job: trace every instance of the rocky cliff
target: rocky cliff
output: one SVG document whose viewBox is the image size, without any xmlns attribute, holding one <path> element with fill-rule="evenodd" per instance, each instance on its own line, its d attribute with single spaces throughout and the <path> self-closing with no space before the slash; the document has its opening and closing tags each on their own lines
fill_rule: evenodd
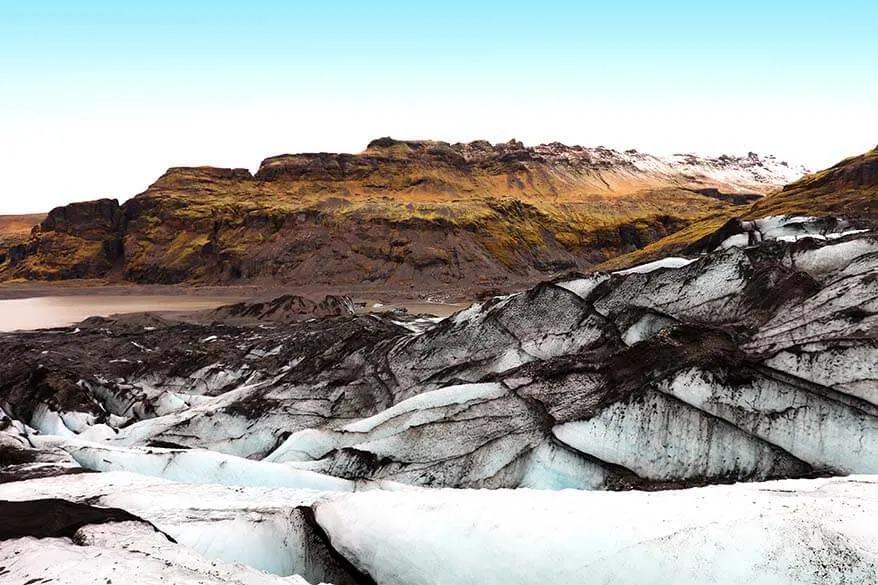
<svg viewBox="0 0 878 585">
<path fill-rule="evenodd" d="M 0 266 L 0 278 L 57 279 L 98 277 L 145 283 L 227 283 L 243 281 L 315 285 L 355 285 L 436 287 L 457 284 L 488 288 L 538 280 L 554 273 L 586 269 L 605 260 L 642 247 L 709 215 L 727 216 L 803 174 L 802 169 L 755 155 L 709 159 L 686 154 L 662 158 L 631 151 L 549 145 L 526 147 L 515 141 L 503 144 L 396 141 L 388 138 L 373 141 L 362 154 L 289 154 L 266 159 L 254 176 L 247 169 L 172 168 L 143 193 L 120 205 L 111 200 L 74 204 L 53 210 L 30 240 L 10 248 Z"/>
</svg>

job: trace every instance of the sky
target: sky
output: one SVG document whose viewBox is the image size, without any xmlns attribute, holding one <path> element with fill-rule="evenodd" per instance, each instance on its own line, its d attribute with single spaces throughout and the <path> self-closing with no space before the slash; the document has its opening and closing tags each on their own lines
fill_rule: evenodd
<svg viewBox="0 0 878 585">
<path fill-rule="evenodd" d="M 818 169 L 878 145 L 878 2 L 850 0 L 815 2 L 786 0 L 573 2 L 545 1 L 252 1 L 245 2 L 0 0 L 0 214 L 42 212 L 72 201 L 109 197 L 124 200 L 142 191 L 170 166 L 205 165 L 257 168 L 264 157 L 289 152 L 360 152 L 372 138 L 506 141 L 514 137 L 528 144 L 551 142 L 636 149 L 655 154 L 693 152 L 705 155 L 763 153 Z"/>
</svg>

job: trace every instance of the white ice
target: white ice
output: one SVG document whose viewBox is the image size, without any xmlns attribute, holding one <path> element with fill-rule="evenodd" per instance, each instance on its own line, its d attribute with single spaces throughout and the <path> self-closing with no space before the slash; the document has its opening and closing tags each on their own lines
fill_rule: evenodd
<svg viewBox="0 0 878 585">
<path fill-rule="evenodd" d="M 622 333 L 622 339 L 625 344 L 629 346 L 647 339 L 651 337 L 663 329 L 678 323 L 675 319 L 662 315 L 654 313 L 646 313 Z"/>
<path fill-rule="evenodd" d="M 564 443 L 582 452 L 631 470 L 641 477 L 657 480 L 686 479 L 708 477 L 739 476 L 763 479 L 789 472 L 788 465 L 770 446 L 727 423 L 664 394 L 651 392 L 638 401 L 614 403 L 590 419 L 562 424 L 553 429 L 555 436 Z"/>
<path fill-rule="evenodd" d="M 701 411 L 730 422 L 745 432 L 778 446 L 799 459 L 819 469 L 829 469 L 837 472 L 878 474 L 878 418 L 846 405 L 771 379 L 758 377 L 749 382 L 726 386 L 719 382 L 713 374 L 695 369 L 681 372 L 671 381 L 663 386 L 663 390 Z"/>
<path fill-rule="evenodd" d="M 350 423 L 338 431 L 312 429 L 302 430 L 290 436 L 280 447 L 267 457 L 264 461 L 300 461 L 320 458 L 331 450 L 386 438 L 412 427 L 436 421 L 447 415 L 446 408 L 461 405 L 473 401 L 484 401 L 501 397 L 509 391 L 498 383 L 483 383 L 452 386 L 415 395 L 373 416 Z"/>
<path fill-rule="evenodd" d="M 67 585 L 117 584 L 160 585 L 172 584 L 177 585 L 307 585 L 307 581 L 297 576 L 284 578 L 267 574 L 240 564 L 230 564 L 208 559 L 182 545 L 175 544 L 146 524 L 134 522 L 125 522 L 88 526 L 78 530 L 76 545 L 68 538 L 21 538 L 0 542 L 0 580 L 5 583 L 63 583 Z"/>
<path fill-rule="evenodd" d="M 594 289 L 602 283 L 609 279 L 609 275 L 604 273 L 594 273 L 579 279 L 559 282 L 555 285 L 570 291 L 584 299 L 588 297 Z"/>
<path fill-rule="evenodd" d="M 878 478 L 854 477 L 841 479 L 792 481 L 712 487 L 655 493 L 509 490 L 426 490 L 391 493 L 376 491 L 345 495 L 316 504 L 316 516 L 338 550 L 382 585 L 537 585 L 553 584 L 672 585 L 693 583 L 719 585 L 872 585 L 878 580 Z"/>
<path fill-rule="evenodd" d="M 329 493 L 285 488 L 236 487 L 202 484 L 183 484 L 126 472 L 107 472 L 98 474 L 84 474 L 0 484 L 0 499 L 23 500 L 38 498 L 60 498 L 72 501 L 87 501 L 93 505 L 124 509 L 151 523 L 183 545 L 207 558 L 229 563 L 242 563 L 257 569 L 284 576 L 296 574 L 320 575 L 319 560 L 308 554 L 308 539 L 301 518 L 295 511 L 298 506 L 308 506 Z"/>
<path fill-rule="evenodd" d="M 99 471 L 128 471 L 183 482 L 246 486 L 283 487 L 331 491 L 352 491 L 354 482 L 306 470 L 298 469 L 282 464 L 263 461 L 255 461 L 202 449 L 182 450 L 134 447 L 128 448 L 89 443 L 81 440 L 46 437 L 31 437 L 34 446 L 59 447 L 65 450 L 84 468 Z"/>
<path fill-rule="evenodd" d="M 647 263 L 623 270 L 617 271 L 612 274 L 622 275 L 638 273 L 646 273 L 661 269 L 674 269 L 683 267 L 695 261 L 697 259 L 692 259 L 680 257 L 667 257 L 662 259 Z"/>
</svg>

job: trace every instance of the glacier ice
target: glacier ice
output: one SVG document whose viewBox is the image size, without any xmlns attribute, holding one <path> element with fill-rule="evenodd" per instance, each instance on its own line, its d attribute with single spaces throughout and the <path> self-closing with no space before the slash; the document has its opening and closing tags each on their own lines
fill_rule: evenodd
<svg viewBox="0 0 878 585">
<path fill-rule="evenodd" d="M 875 511 L 878 496 L 878 246 L 874 236 L 833 220 L 785 217 L 759 220 L 746 226 L 762 235 L 739 234 L 694 258 L 674 257 L 612 274 L 566 276 L 523 292 L 487 299 L 442 320 L 409 320 L 393 314 L 341 317 L 259 327 L 150 321 L 149 327 L 113 319 L 81 324 L 75 337 L 44 332 L 0 334 L 0 450 L 0 513 L 4 502 L 59 497 L 90 506 L 121 508 L 152 524 L 85 525 L 76 536 L 40 542 L 67 567 L 87 566 L 101 555 L 126 576 L 145 571 L 171 582 L 454 583 L 820 583 L 873 584 L 876 579 Z M 64 576 L 42 559 L 32 538 L 0 543 L 0 549 L 25 561 L 0 562 L 0 576 L 23 581 Z M 786 482 L 769 479 L 867 474 Z"/>
<path fill-rule="evenodd" d="M 316 518 L 332 537 L 333 545 L 361 569 L 383 585 L 598 583 L 633 584 L 713 583 L 719 585 L 747 582 L 759 585 L 871 583 L 878 579 L 878 526 L 871 520 L 878 511 L 878 484 L 873 477 L 830 480 L 788 481 L 650 493 L 513 490 L 487 491 L 435 490 L 398 493 L 375 491 L 342 496 L 316 503 Z"/>
</svg>

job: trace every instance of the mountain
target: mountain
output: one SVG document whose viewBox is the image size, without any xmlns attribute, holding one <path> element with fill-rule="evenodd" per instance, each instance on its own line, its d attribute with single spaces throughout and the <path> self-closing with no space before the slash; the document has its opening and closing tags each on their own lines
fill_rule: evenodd
<svg viewBox="0 0 878 585">
<path fill-rule="evenodd" d="M 144 192 L 121 204 L 109 199 L 72 204 L 52 210 L 29 241 L 0 254 L 0 279 L 36 279 L 103 278 L 128 282 L 224 284 L 242 281 L 306 286 L 445 287 L 452 284 L 485 289 L 535 282 L 557 272 L 584 270 L 620 254 L 635 250 L 708 216 L 738 214 L 748 204 L 801 176 L 805 169 L 753 154 L 743 157 L 704 158 L 691 155 L 657 157 L 636 152 L 566 146 L 556 143 L 528 148 L 516 141 L 494 145 L 481 141 L 464 144 L 422 141 L 400 141 L 387 138 L 373 141 L 362 154 L 287 154 L 266 159 L 254 175 L 245 169 L 171 168 Z"/>
</svg>

